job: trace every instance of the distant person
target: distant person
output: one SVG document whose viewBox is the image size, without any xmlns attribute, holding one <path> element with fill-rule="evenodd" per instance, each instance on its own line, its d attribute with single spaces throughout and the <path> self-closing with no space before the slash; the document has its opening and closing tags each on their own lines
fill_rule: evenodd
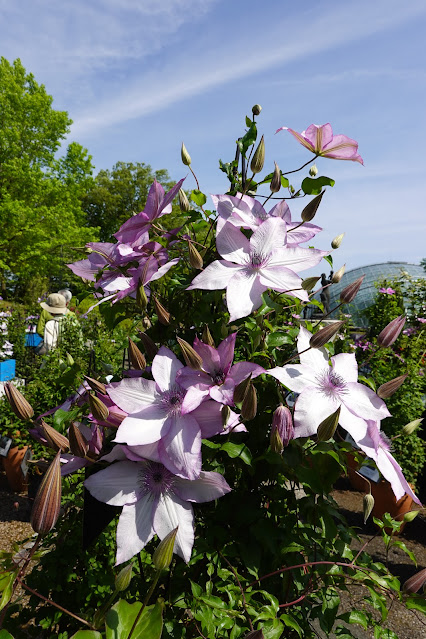
<svg viewBox="0 0 426 639">
<path fill-rule="evenodd" d="M 43 303 L 41 303 L 42 309 L 37 325 L 37 332 L 44 340 L 44 334 L 45 326 L 46 322 L 53 319 L 53 315 L 46 309 L 47 305 L 43 306 Z M 68 309 L 69 304 L 72 298 L 72 292 L 68 289 L 61 289 L 58 293 L 53 295 L 60 295 L 64 297 L 68 315 L 76 317 L 74 313 Z"/>
<path fill-rule="evenodd" d="M 43 342 L 37 347 L 36 352 L 39 354 L 44 354 L 56 347 L 61 331 L 61 323 L 64 317 L 70 313 L 67 307 L 66 300 L 64 296 L 58 293 L 53 293 L 48 296 L 47 301 L 40 304 L 42 311 L 37 327 L 37 331 L 40 335 L 41 326 L 43 326 Z"/>
</svg>

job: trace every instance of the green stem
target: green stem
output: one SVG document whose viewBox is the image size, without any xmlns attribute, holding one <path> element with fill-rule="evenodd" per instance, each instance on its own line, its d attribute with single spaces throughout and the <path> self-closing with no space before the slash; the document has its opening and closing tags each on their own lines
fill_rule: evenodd
<svg viewBox="0 0 426 639">
<path fill-rule="evenodd" d="M 127 639 L 131 639 L 132 635 L 143 612 L 156 586 L 160 576 L 161 572 L 158 571 L 152 584 L 146 596 L 142 606 L 136 617 L 129 634 Z"/>
</svg>

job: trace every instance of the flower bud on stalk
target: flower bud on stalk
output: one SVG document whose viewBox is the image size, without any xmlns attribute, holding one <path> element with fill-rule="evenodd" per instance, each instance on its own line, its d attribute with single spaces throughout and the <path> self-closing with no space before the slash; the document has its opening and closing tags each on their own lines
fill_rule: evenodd
<svg viewBox="0 0 426 639">
<path fill-rule="evenodd" d="M 311 166 L 309 170 L 309 174 L 311 177 L 315 177 L 318 173 L 318 169 L 316 165 L 317 164 L 315 164 Z"/>
<path fill-rule="evenodd" d="M 260 115 L 262 108 L 259 104 L 255 104 L 252 108 L 252 114 L 256 116 Z"/>
<path fill-rule="evenodd" d="M 408 376 L 408 374 L 403 374 L 405 375 L 400 376 L 381 385 L 377 391 L 377 395 L 382 399 L 390 398 L 400 387 Z"/>
<path fill-rule="evenodd" d="M 182 143 L 181 152 L 181 157 L 182 161 L 185 166 L 190 166 L 191 164 L 191 158 L 186 148 L 184 143 Z"/>
<path fill-rule="evenodd" d="M 67 351 L 66 356 L 68 366 L 73 366 L 74 362 L 74 359 Z"/>
<path fill-rule="evenodd" d="M 317 436 L 318 441 L 327 441 L 333 437 L 338 425 L 340 415 L 341 407 L 340 407 L 332 414 L 323 420 L 318 427 Z"/>
<path fill-rule="evenodd" d="M 273 193 L 278 193 L 281 187 L 281 172 L 276 162 L 274 162 L 275 166 L 275 168 L 272 179 L 270 183 L 270 191 Z"/>
<path fill-rule="evenodd" d="M 145 289 L 141 281 L 139 281 L 139 284 L 137 288 L 136 295 L 136 302 L 140 309 L 143 311 L 147 308 L 148 301 Z"/>
<path fill-rule="evenodd" d="M 12 410 L 18 418 L 25 420 L 29 420 L 34 416 L 34 411 L 32 407 L 29 403 L 17 388 L 10 382 L 6 382 L 4 385 L 4 390 L 6 398 L 10 405 Z"/>
<path fill-rule="evenodd" d="M 314 288 L 318 281 L 319 281 L 320 277 L 308 277 L 302 281 L 302 289 L 308 292 L 309 292 Z"/>
<path fill-rule="evenodd" d="M 310 222 L 314 218 L 318 208 L 324 195 L 325 191 L 322 191 L 321 193 L 311 200 L 303 210 L 301 216 L 303 222 Z"/>
<path fill-rule="evenodd" d="M 406 320 L 405 316 L 399 316 L 390 322 L 379 334 L 377 338 L 377 342 L 380 347 L 385 348 L 389 347 L 394 343 L 400 334 L 404 326 Z"/>
<path fill-rule="evenodd" d="M 147 354 L 150 359 L 153 359 L 158 352 L 158 348 L 154 342 L 147 334 L 143 332 L 139 332 L 138 335 L 145 349 Z"/>
<path fill-rule="evenodd" d="M 408 523 L 414 520 L 418 515 L 420 511 L 418 510 L 413 510 L 415 511 L 410 511 L 404 514 L 403 521 L 407 523 Z"/>
<path fill-rule="evenodd" d="M 314 334 L 310 339 L 309 343 L 311 348 L 320 348 L 330 341 L 333 336 L 340 330 L 345 323 L 344 321 L 337 321 L 330 324 L 321 329 Z"/>
<path fill-rule="evenodd" d="M 419 418 L 419 419 L 414 420 L 403 427 L 401 431 L 403 435 L 408 436 L 410 435 L 419 427 L 423 420 L 423 418 Z"/>
<path fill-rule="evenodd" d="M 213 338 L 210 332 L 208 325 L 206 324 L 204 327 L 202 337 L 202 341 L 213 348 L 215 348 L 215 343 Z"/>
<path fill-rule="evenodd" d="M 162 571 L 168 569 L 171 563 L 173 557 L 173 553 L 175 541 L 178 529 L 178 525 L 177 527 L 165 536 L 156 549 L 154 553 L 152 558 L 153 564 L 157 571 Z"/>
<path fill-rule="evenodd" d="M 334 273 L 331 280 L 332 284 L 336 284 L 339 283 L 342 278 L 344 274 L 346 269 L 346 265 L 344 265 Z"/>
<path fill-rule="evenodd" d="M 96 396 L 90 393 L 88 399 L 91 412 L 94 418 L 99 421 L 106 421 L 109 415 L 109 411 L 106 405 Z"/>
<path fill-rule="evenodd" d="M 153 296 L 153 300 L 155 308 L 158 318 L 158 320 L 161 324 L 166 326 L 170 324 L 170 314 L 165 308 L 158 300 L 155 296 Z"/>
<path fill-rule="evenodd" d="M 51 448 L 57 452 L 59 451 L 64 452 L 68 451 L 70 446 L 69 442 L 67 438 L 45 422 L 42 419 L 40 425 L 44 436 L 50 448 Z"/>
<path fill-rule="evenodd" d="M 88 451 L 88 443 L 82 434 L 76 423 L 72 422 L 69 428 L 68 434 L 69 438 L 70 450 L 72 454 L 78 457 L 84 458 Z"/>
<path fill-rule="evenodd" d="M 128 348 L 129 357 L 132 365 L 134 369 L 139 370 L 144 370 L 146 367 L 146 360 L 143 354 L 136 345 L 134 341 L 130 338 L 128 338 L 129 345 Z"/>
<path fill-rule="evenodd" d="M 202 257 L 191 241 L 188 241 L 189 260 L 191 267 L 200 270 L 203 268 L 203 259 Z"/>
<path fill-rule="evenodd" d="M 131 562 L 121 569 L 115 578 L 115 592 L 121 592 L 126 590 L 130 584 L 132 578 L 133 562 Z"/>
<path fill-rule="evenodd" d="M 251 170 L 254 175 L 261 172 L 263 168 L 264 164 L 265 156 L 265 150 L 264 137 L 263 134 L 257 148 L 254 153 L 251 163 Z"/>
<path fill-rule="evenodd" d="M 335 249 L 339 248 L 344 237 L 345 233 L 341 233 L 343 234 L 340 234 L 333 239 L 331 243 L 332 248 Z"/>
<path fill-rule="evenodd" d="M 371 493 L 369 493 L 364 495 L 363 501 L 364 523 L 365 525 L 373 509 L 374 505 L 374 498 Z"/>
<path fill-rule="evenodd" d="M 235 404 L 241 403 L 244 399 L 249 384 L 251 380 L 251 373 L 247 378 L 242 381 L 235 387 L 233 395 L 233 399 Z"/>
<path fill-rule="evenodd" d="M 252 419 L 256 416 L 257 410 L 257 393 L 255 388 L 252 382 L 250 381 L 245 394 L 242 404 L 241 410 L 241 414 L 243 419 L 248 421 Z"/>
<path fill-rule="evenodd" d="M 201 370 L 202 368 L 203 361 L 201 357 L 188 342 L 178 337 L 176 337 L 187 365 L 194 370 Z"/>
<path fill-rule="evenodd" d="M 99 381 L 85 375 L 84 376 L 85 380 L 93 391 L 98 392 L 104 395 L 106 394 L 106 389 L 105 384 Z"/>
<path fill-rule="evenodd" d="M 223 429 L 225 429 L 229 420 L 229 419 L 231 412 L 230 407 L 227 405 L 223 405 L 221 409 L 222 425 Z"/>
<path fill-rule="evenodd" d="M 41 535 L 47 534 L 55 525 L 59 515 L 61 504 L 61 489 L 60 452 L 58 452 L 43 478 L 35 498 L 31 514 L 30 523 L 35 532 Z"/>
<path fill-rule="evenodd" d="M 288 446 L 289 442 L 294 438 L 294 430 L 292 416 L 289 408 L 282 405 L 280 405 L 275 411 L 273 416 L 270 441 L 271 450 L 280 454 L 282 454 L 284 448 Z"/>
<path fill-rule="evenodd" d="M 178 196 L 179 206 L 182 212 L 187 213 L 188 213 L 191 208 L 188 198 L 184 190 L 183 189 L 179 189 Z"/>
<path fill-rule="evenodd" d="M 340 296 L 340 301 L 345 304 L 351 303 L 354 299 L 359 291 L 363 281 L 365 275 L 362 276 L 350 284 L 341 291 Z"/>
<path fill-rule="evenodd" d="M 402 589 L 405 593 L 412 594 L 417 593 L 420 589 L 426 582 L 426 567 L 410 578 L 403 584 Z"/>
</svg>

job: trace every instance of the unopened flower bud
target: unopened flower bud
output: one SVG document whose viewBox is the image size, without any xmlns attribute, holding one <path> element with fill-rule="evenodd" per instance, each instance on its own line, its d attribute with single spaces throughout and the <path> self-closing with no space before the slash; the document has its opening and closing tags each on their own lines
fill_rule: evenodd
<svg viewBox="0 0 426 639">
<path fill-rule="evenodd" d="M 419 419 L 414 420 L 404 426 L 401 431 L 403 435 L 408 436 L 410 435 L 419 427 L 423 420 L 423 418 L 419 418 Z"/>
<path fill-rule="evenodd" d="M 346 269 L 346 265 L 343 265 L 342 267 L 335 272 L 333 274 L 331 281 L 332 284 L 336 284 L 339 283 L 342 278 L 344 274 Z"/>
<path fill-rule="evenodd" d="M 311 348 L 320 348 L 330 341 L 342 327 L 346 323 L 343 321 L 337 321 L 322 328 L 313 335 L 312 336 L 309 343 Z"/>
<path fill-rule="evenodd" d="M 248 386 L 242 403 L 241 412 L 242 418 L 247 421 L 251 420 L 256 416 L 257 412 L 257 393 L 255 388 L 252 382 L 250 381 Z"/>
<path fill-rule="evenodd" d="M 70 449 L 71 453 L 76 456 L 81 458 L 85 458 L 88 450 L 88 443 L 82 434 L 76 423 L 72 422 L 69 428 L 68 434 Z"/>
<path fill-rule="evenodd" d="M 159 301 L 155 296 L 153 296 L 153 300 L 158 319 L 158 320 L 161 324 L 166 326 L 170 324 L 170 314 L 166 309 Z"/>
<path fill-rule="evenodd" d="M 130 563 L 123 567 L 115 577 L 115 592 L 121 592 L 126 590 L 130 584 L 132 578 L 133 562 Z"/>
<path fill-rule="evenodd" d="M 381 385 L 377 391 L 377 395 L 382 399 L 390 398 L 399 388 L 403 384 L 405 380 L 408 376 L 408 374 L 403 374 L 405 375 L 400 376 Z"/>
<path fill-rule="evenodd" d="M 35 498 L 31 514 L 30 521 L 31 525 L 35 532 L 41 535 L 47 534 L 55 525 L 59 515 L 61 504 L 61 482 L 60 459 L 61 454 L 59 451 L 49 467 L 43 478 Z"/>
<path fill-rule="evenodd" d="M 418 592 L 426 582 L 426 568 L 424 568 L 410 578 L 403 584 L 402 589 L 405 592 L 409 594 L 413 594 Z"/>
<path fill-rule="evenodd" d="M 172 561 L 175 541 L 178 530 L 178 526 L 165 536 L 160 543 L 156 549 L 154 553 L 152 558 L 153 564 L 157 571 L 162 571 L 168 569 Z"/>
<path fill-rule="evenodd" d="M 233 399 L 235 404 L 241 403 L 244 399 L 248 387 L 251 380 L 251 373 L 247 378 L 243 380 L 235 387 L 233 395 Z"/>
<path fill-rule="evenodd" d="M 86 381 L 92 390 L 101 394 L 106 395 L 106 389 L 105 384 L 99 381 L 85 375 L 84 377 Z"/>
<path fill-rule="evenodd" d="M 189 166 L 191 165 L 191 158 L 186 148 L 184 143 L 182 143 L 181 152 L 181 158 L 184 165 Z"/>
<path fill-rule="evenodd" d="M 200 270 L 203 268 L 203 259 L 199 252 L 196 248 L 191 241 L 188 241 L 188 246 L 189 260 L 191 267 Z"/>
<path fill-rule="evenodd" d="M 255 104 L 252 108 L 252 114 L 256 116 L 260 115 L 262 108 L 259 104 Z"/>
<path fill-rule="evenodd" d="M 407 523 L 409 523 L 413 521 L 418 515 L 420 511 L 418 510 L 412 510 L 414 511 L 410 511 L 404 514 L 403 521 Z"/>
<path fill-rule="evenodd" d="M 190 344 L 181 338 L 177 337 L 178 342 L 187 365 L 194 370 L 201 370 L 202 368 L 203 361 L 201 357 Z"/>
<path fill-rule="evenodd" d="M 187 213 L 188 213 L 191 208 L 188 198 L 184 190 L 183 189 L 179 189 L 178 196 L 179 206 L 182 212 Z"/>
<path fill-rule="evenodd" d="M 25 420 L 29 420 L 34 416 L 34 411 L 32 407 L 19 390 L 10 382 L 5 382 L 3 387 L 6 398 L 9 403 L 12 410 L 18 418 Z"/>
<path fill-rule="evenodd" d="M 251 171 L 255 174 L 260 173 L 263 169 L 265 157 L 265 151 L 264 136 L 262 136 L 257 148 L 254 153 L 251 163 Z"/>
<path fill-rule="evenodd" d="M 140 279 L 136 292 L 136 302 L 140 309 L 143 311 L 147 308 L 148 301 L 146 293 L 145 288 L 141 280 Z"/>
<path fill-rule="evenodd" d="M 365 275 L 362 276 L 350 284 L 341 291 L 340 296 L 340 301 L 345 304 L 351 303 L 354 299 L 359 291 L 363 281 Z"/>
<path fill-rule="evenodd" d="M 318 208 L 324 195 L 325 191 L 323 191 L 311 200 L 303 210 L 301 216 L 303 222 L 310 222 L 314 218 Z"/>
<path fill-rule="evenodd" d="M 282 453 L 284 448 L 288 446 L 289 442 L 293 439 L 295 434 L 293 424 L 292 416 L 289 408 L 282 405 L 280 405 L 275 411 L 273 416 L 270 441 L 271 450 L 280 454 Z"/>
<path fill-rule="evenodd" d="M 74 359 L 71 354 L 70 355 L 67 351 L 66 356 L 68 366 L 73 366 L 74 364 Z"/>
<path fill-rule="evenodd" d="M 67 438 L 45 422 L 42 419 L 40 424 L 43 434 L 44 438 L 46 439 L 49 446 L 51 448 L 56 452 L 60 451 L 63 452 L 67 452 L 69 449 L 69 442 Z"/>
<path fill-rule="evenodd" d="M 374 505 L 374 498 L 371 493 L 369 493 L 364 495 L 363 501 L 364 523 L 365 525 L 373 509 Z"/>
<path fill-rule="evenodd" d="M 339 421 L 341 406 L 333 413 L 322 421 L 318 427 L 317 436 L 318 441 L 326 441 L 332 438 L 337 428 Z"/>
<path fill-rule="evenodd" d="M 152 339 L 144 332 L 139 332 L 138 335 L 149 358 L 153 359 L 158 352 L 158 348 Z"/>
<path fill-rule="evenodd" d="M 273 193 L 278 193 L 281 187 L 281 172 L 276 162 L 275 163 L 275 168 L 272 179 L 270 183 L 270 191 Z"/>
<path fill-rule="evenodd" d="M 221 409 L 222 425 L 223 429 L 225 429 L 229 420 L 230 414 L 231 414 L 231 410 L 229 406 L 227 405 L 223 405 Z"/>
<path fill-rule="evenodd" d="M 315 164 L 311 166 L 309 170 L 309 174 L 311 177 L 315 177 L 318 173 L 318 169 L 316 165 L 317 164 Z"/>
<path fill-rule="evenodd" d="M 129 336 L 128 341 L 129 344 L 128 349 L 129 357 L 133 368 L 136 370 L 144 370 L 146 367 L 146 360 L 143 354 L 132 339 Z"/>
<path fill-rule="evenodd" d="M 312 276 L 314 277 L 309 277 L 304 279 L 302 282 L 302 287 L 305 291 L 309 292 L 314 288 L 318 281 L 319 281 L 320 277 L 316 277 Z"/>
<path fill-rule="evenodd" d="M 406 320 L 405 316 L 401 315 L 390 322 L 379 334 L 377 338 L 377 342 L 380 347 L 386 348 L 392 345 L 396 340 L 400 334 L 404 326 Z"/>
<path fill-rule="evenodd" d="M 108 419 L 109 413 L 108 407 L 95 395 L 89 393 L 88 401 L 89 399 L 89 404 L 91 412 L 94 418 L 99 421 L 105 421 Z"/>
<path fill-rule="evenodd" d="M 340 234 L 333 239 L 331 243 L 332 248 L 335 249 L 339 248 L 341 244 L 344 237 L 345 233 L 341 233 L 343 234 Z"/>
<path fill-rule="evenodd" d="M 213 348 L 215 348 L 215 343 L 213 338 L 210 332 L 208 325 L 205 325 L 203 331 L 202 337 L 202 341 Z"/>
</svg>

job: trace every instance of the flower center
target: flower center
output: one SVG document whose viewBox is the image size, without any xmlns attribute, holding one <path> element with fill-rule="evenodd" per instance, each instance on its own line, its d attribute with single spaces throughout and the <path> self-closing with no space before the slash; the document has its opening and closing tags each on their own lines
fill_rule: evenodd
<svg viewBox="0 0 426 639">
<path fill-rule="evenodd" d="M 181 407 L 185 393 L 185 391 L 176 387 L 171 390 L 162 394 L 161 403 L 168 415 L 180 415 Z"/>
<path fill-rule="evenodd" d="M 321 391 L 329 398 L 339 398 L 343 394 L 347 393 L 346 383 L 342 376 L 332 370 L 321 373 L 317 378 Z"/>
<path fill-rule="evenodd" d="M 212 381 L 217 385 L 221 385 L 225 382 L 226 376 L 226 375 L 223 370 L 221 370 L 216 372 L 215 371 L 214 375 L 211 375 Z"/>
<path fill-rule="evenodd" d="M 160 463 L 156 462 L 148 461 L 140 464 L 141 465 L 141 469 L 138 474 L 138 484 L 143 495 L 151 494 L 154 497 L 159 497 L 161 494 L 169 492 L 172 488 L 176 477 Z"/>
<path fill-rule="evenodd" d="M 249 269 L 254 270 L 258 270 L 263 267 L 266 266 L 269 260 L 269 256 L 268 256 L 256 251 L 252 251 L 248 260 L 248 265 Z"/>
</svg>

